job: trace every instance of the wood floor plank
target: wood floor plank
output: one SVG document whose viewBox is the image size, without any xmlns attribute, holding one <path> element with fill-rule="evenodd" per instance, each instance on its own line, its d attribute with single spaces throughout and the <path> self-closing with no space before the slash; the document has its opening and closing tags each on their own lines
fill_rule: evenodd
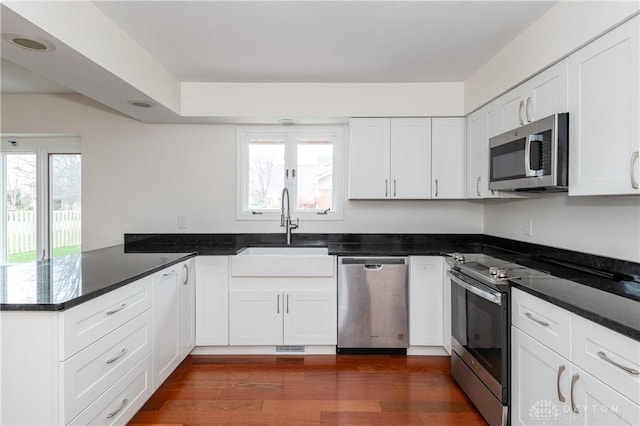
<svg viewBox="0 0 640 426">
<path fill-rule="evenodd" d="M 357 356 L 316 355 L 311 356 L 189 356 L 156 392 L 130 422 L 134 426 L 167 425 L 197 426 L 214 425 L 269 425 L 273 426 L 296 425 L 486 425 L 484 421 L 450 375 L 449 357 Z"/>
</svg>

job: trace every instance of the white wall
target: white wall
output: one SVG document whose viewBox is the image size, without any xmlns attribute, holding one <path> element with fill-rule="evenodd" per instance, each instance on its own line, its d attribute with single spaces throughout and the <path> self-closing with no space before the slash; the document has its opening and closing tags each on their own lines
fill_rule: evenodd
<svg viewBox="0 0 640 426">
<path fill-rule="evenodd" d="M 484 230 L 485 234 L 605 256 L 636 262 L 640 262 L 640 197 L 570 197 L 566 194 L 547 194 L 534 199 L 512 200 L 494 200 L 485 202 Z M 530 219 L 533 224 L 531 237 L 525 236 L 524 229 Z"/>
<path fill-rule="evenodd" d="M 567 55 L 630 16 L 640 10 L 640 1 L 561 1 L 506 46 L 469 78 L 465 82 L 465 113 L 468 114 L 502 93 Z"/>
<path fill-rule="evenodd" d="M 121 115 L 79 95 L 2 95 L 1 132 L 6 135 L 25 133 L 48 134 L 80 134 L 82 143 L 83 167 L 83 248 L 89 249 L 122 243 L 123 233 L 162 232 L 222 233 L 229 232 L 282 232 L 278 222 L 235 221 L 235 127 L 230 125 L 175 125 L 145 124 Z M 321 233 L 405 233 L 480 233 L 483 225 L 483 207 L 480 202 L 439 201 L 350 201 L 345 204 L 344 221 L 328 221 L 300 222 L 300 232 Z M 187 216 L 188 230 L 177 230 L 177 215 Z"/>
</svg>

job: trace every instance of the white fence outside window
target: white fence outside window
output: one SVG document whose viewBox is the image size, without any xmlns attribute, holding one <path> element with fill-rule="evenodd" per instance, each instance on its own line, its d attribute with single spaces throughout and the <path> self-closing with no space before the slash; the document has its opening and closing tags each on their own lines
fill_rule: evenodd
<svg viewBox="0 0 640 426">
<path fill-rule="evenodd" d="M 23 253 L 37 250 L 36 231 L 36 219 L 34 210 L 28 210 L 24 211 L 7 211 L 7 254 Z M 69 210 L 57 210 L 52 212 L 51 223 L 51 240 L 54 244 L 53 248 L 73 246 L 79 246 L 81 243 L 81 212 Z"/>
</svg>

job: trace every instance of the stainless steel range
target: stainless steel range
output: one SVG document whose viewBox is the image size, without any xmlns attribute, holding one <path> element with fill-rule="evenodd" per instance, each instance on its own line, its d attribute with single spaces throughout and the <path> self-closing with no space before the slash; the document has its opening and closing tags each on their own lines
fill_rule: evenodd
<svg viewBox="0 0 640 426">
<path fill-rule="evenodd" d="M 509 280 L 527 279 L 531 275 L 546 274 L 517 264 L 482 254 L 467 254 L 455 253 L 447 261 L 452 269 L 448 272 L 451 282 L 452 320 L 452 344 L 451 371 L 454 378 L 491 426 L 508 424 L 510 344 L 509 339 L 510 310 L 509 305 Z"/>
</svg>

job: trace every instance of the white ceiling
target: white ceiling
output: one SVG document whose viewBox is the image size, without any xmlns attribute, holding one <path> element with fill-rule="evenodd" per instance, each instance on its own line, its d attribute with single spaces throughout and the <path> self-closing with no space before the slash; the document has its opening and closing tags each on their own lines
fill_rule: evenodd
<svg viewBox="0 0 640 426">
<path fill-rule="evenodd" d="M 179 81 L 216 82 L 435 82 L 464 81 L 509 42 L 554 5 L 556 1 L 96 1 L 96 6 L 143 48 L 167 68 Z M 1 78 L 2 93 L 64 93 L 70 90 L 42 76 L 3 59 Z"/>
</svg>

